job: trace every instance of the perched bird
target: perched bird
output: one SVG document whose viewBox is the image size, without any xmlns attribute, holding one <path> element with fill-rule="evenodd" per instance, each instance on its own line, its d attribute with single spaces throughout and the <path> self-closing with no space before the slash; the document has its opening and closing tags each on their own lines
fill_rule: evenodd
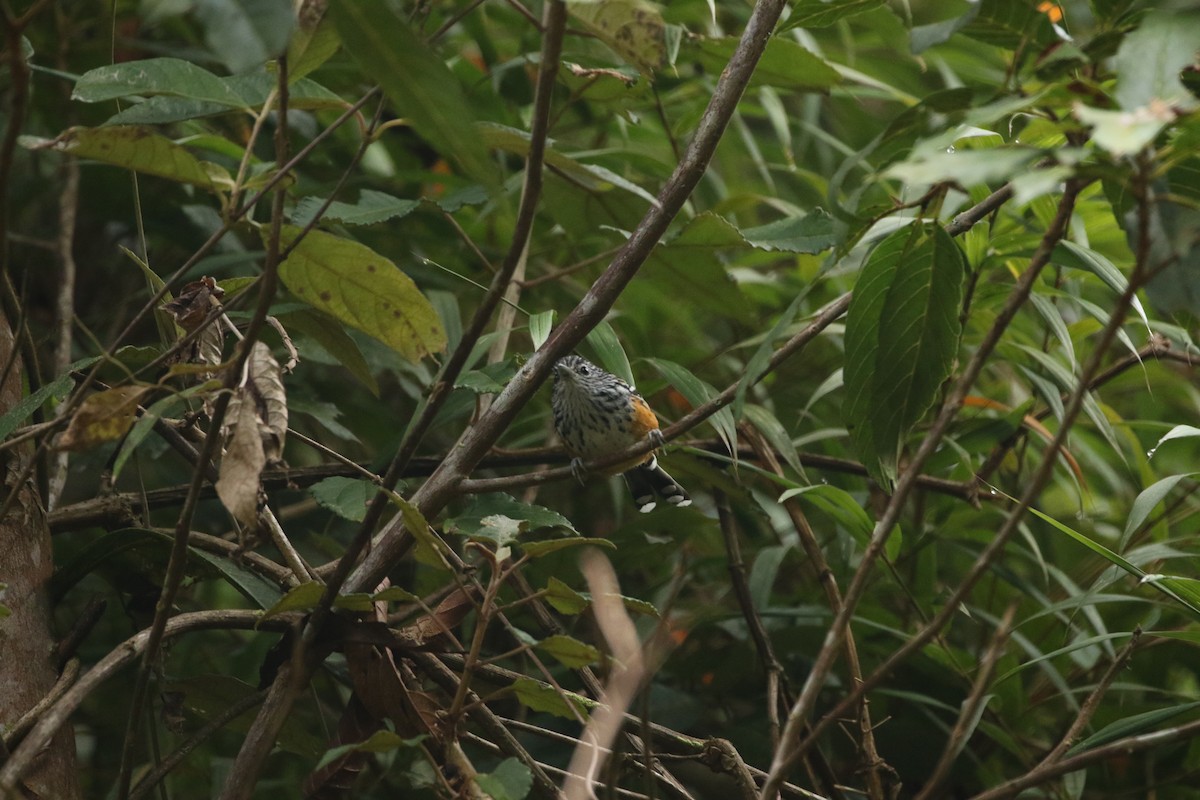
<svg viewBox="0 0 1200 800">
<path fill-rule="evenodd" d="M 572 471 L 582 483 L 585 472 L 582 463 L 623 450 L 648 437 L 659 447 L 664 443 L 656 416 L 642 396 L 626 382 L 579 356 L 571 355 L 560 359 L 554 366 L 555 379 L 552 395 L 553 418 L 557 433 L 572 456 Z M 683 507 L 692 504 L 689 495 L 658 463 L 653 453 L 646 453 L 607 468 L 603 473 L 610 475 L 622 473 L 639 510 L 644 513 L 654 509 L 658 496 L 671 505 Z"/>
</svg>

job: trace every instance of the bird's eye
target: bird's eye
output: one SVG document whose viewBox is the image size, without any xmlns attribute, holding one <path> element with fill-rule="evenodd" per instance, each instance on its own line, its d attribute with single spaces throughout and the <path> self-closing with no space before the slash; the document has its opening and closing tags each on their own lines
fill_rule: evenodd
<svg viewBox="0 0 1200 800">
<path fill-rule="evenodd" d="M 590 374 L 590 370 L 588 366 L 584 365 L 580 365 L 578 368 L 578 373 L 583 376 L 586 376 Z"/>
</svg>

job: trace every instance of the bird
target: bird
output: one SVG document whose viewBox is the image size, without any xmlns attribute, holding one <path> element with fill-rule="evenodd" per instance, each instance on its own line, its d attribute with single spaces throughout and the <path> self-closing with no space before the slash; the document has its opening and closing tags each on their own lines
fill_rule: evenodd
<svg viewBox="0 0 1200 800">
<path fill-rule="evenodd" d="M 572 459 L 572 473 L 582 483 L 586 474 L 584 463 L 625 449 L 649 437 L 657 450 L 664 442 L 657 418 L 643 397 L 629 384 L 578 355 L 568 355 L 555 362 L 552 401 L 554 427 Z M 686 507 L 692 502 L 687 492 L 660 466 L 654 454 L 650 451 L 602 470 L 605 475 L 622 474 L 640 512 L 647 513 L 656 507 L 658 498 L 675 507 Z"/>
</svg>

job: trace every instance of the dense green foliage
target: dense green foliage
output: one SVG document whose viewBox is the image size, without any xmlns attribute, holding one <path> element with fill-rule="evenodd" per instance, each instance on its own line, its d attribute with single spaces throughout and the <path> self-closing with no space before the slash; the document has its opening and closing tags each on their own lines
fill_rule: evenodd
<svg viewBox="0 0 1200 800">
<path fill-rule="evenodd" d="M 30 401 L 0 417 L 5 437 L 33 431 L 53 506 L 55 626 L 66 632 L 96 597 L 108 602 L 77 652 L 85 669 L 168 616 L 227 610 L 211 630 L 168 631 L 160 654 L 111 669 L 73 714 L 85 796 L 121 796 L 209 720 L 272 682 L 306 623 L 313 679 L 285 707 L 276 749 L 261 765 L 259 796 L 295 796 L 307 777 L 326 797 L 548 796 L 530 760 L 565 770 L 594 693 L 580 667 L 615 683 L 629 666 L 579 554 L 589 541 L 610 560 L 646 649 L 647 674 L 626 727 L 667 757 L 649 778 L 636 740 L 618 737 L 598 796 L 735 797 L 817 725 L 816 745 L 785 775 L 821 797 L 973 796 L 1029 775 L 1037 797 L 1195 796 L 1199 393 L 1192 387 L 1200 300 L 1200 14 L 1185 3 L 799 0 L 786 8 L 698 184 L 663 236 L 635 236 L 701 129 L 751 6 L 710 0 L 569 2 L 559 65 L 554 12 L 538 3 L 289 2 L 42 3 L 21 34 L 9 37 L 4 76 L 21 145 L 1 153 L 7 168 L 9 320 L 23 326 Z M 667 446 L 664 462 L 697 502 L 639 516 L 618 480 L 571 481 L 553 439 L 548 391 L 525 386 L 534 350 L 580 339 L 579 352 L 635 382 L 666 424 L 729 392 Z M 150 301 L 166 279 L 168 299 L 212 276 L 231 319 L 287 360 L 283 329 L 300 354 L 278 393 L 251 357 L 260 403 L 215 401 L 242 380 L 216 364 L 246 357 L 219 322 L 187 322 Z M 205 737 L 162 782 L 173 799 L 216 797 L 231 775 L 252 785 L 253 756 L 235 762 L 263 696 L 246 700 L 246 713 Z M 398 537 L 401 519 L 417 545 L 333 604 L 269 532 L 272 523 L 326 582 L 363 523 Z M 523 401 L 492 450 L 460 478 L 515 478 L 417 490 L 459 442 Z M 169 432 L 208 430 L 216 413 L 230 429 L 221 482 L 185 503 L 196 462 Z M 423 414 L 435 412 L 397 493 L 368 512 L 374 488 Z M 66 225 L 77 265 L 69 353 L 55 352 Z M 868 692 L 869 712 L 835 706 L 909 641 L 915 644 Z M 270 466 L 269 405 L 287 403 L 285 467 Z M 719 737 L 758 773 L 747 786 L 700 743 Z M 603 322 L 567 318 L 589 290 L 614 303 Z M 507 292 L 484 331 L 469 338 L 488 286 Z M 604 294 L 612 259 L 642 264 L 618 294 Z M 1098 749 L 1122 737 L 1178 730 L 1156 742 L 1132 741 L 1120 756 Z M 845 598 L 854 655 L 829 633 Z M 446 394 L 436 388 L 452 352 L 469 354 Z"/>
</svg>

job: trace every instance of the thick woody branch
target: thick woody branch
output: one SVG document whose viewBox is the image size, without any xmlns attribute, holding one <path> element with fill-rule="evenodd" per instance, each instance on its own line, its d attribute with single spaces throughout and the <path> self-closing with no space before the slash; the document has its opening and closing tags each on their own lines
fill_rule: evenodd
<svg viewBox="0 0 1200 800">
<path fill-rule="evenodd" d="M 759 0 L 730 61 L 723 71 L 686 154 L 659 195 L 658 203 L 647 212 L 633 233 L 585 297 L 537 352 L 526 362 L 471 431 L 460 442 L 436 473 L 412 497 L 419 509 L 428 516 L 438 511 L 458 493 L 458 486 L 491 447 L 550 373 L 553 363 L 581 341 L 588 332 L 601 321 L 650 254 L 701 179 L 734 112 L 784 6 L 784 0 Z M 375 584 L 411 546 L 412 540 L 398 521 L 382 529 L 371 552 L 346 584 L 352 592 Z"/>
</svg>

